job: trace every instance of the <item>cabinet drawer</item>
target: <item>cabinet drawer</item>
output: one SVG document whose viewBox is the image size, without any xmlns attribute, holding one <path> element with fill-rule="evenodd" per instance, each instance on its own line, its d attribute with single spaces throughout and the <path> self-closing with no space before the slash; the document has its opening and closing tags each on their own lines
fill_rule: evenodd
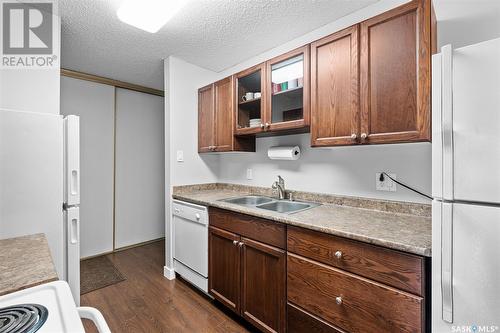
<svg viewBox="0 0 500 333">
<path fill-rule="evenodd" d="M 287 307 L 287 332 L 290 333 L 345 333 L 345 332 L 332 326 L 324 321 L 300 309 L 294 305 L 288 302 Z"/>
<path fill-rule="evenodd" d="M 297 227 L 289 226 L 287 234 L 287 251 L 351 272 L 420 296 L 424 296 L 424 258 L 419 256 L 404 253 L 373 245 Z"/>
<path fill-rule="evenodd" d="M 263 219 L 247 215 L 216 208 L 209 208 L 209 224 L 216 227 L 232 232 L 236 233 L 242 236 L 284 249 L 286 246 L 286 228 L 284 224 Z"/>
<path fill-rule="evenodd" d="M 292 254 L 287 254 L 287 293 L 288 301 L 348 332 L 423 332 L 424 302 L 422 298 L 354 275 Z"/>
</svg>

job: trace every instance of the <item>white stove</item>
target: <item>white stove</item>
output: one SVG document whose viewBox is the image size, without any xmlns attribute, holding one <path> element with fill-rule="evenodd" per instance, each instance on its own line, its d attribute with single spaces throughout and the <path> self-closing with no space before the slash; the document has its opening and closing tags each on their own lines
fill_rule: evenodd
<svg viewBox="0 0 500 333">
<path fill-rule="evenodd" d="M 68 284 L 64 281 L 56 281 L 16 292 L 6 295 L 0 297 L 0 333 L 85 333 L 81 318 L 93 320 L 100 333 L 111 333 L 102 315 L 97 309 L 86 307 L 76 307 Z"/>
</svg>

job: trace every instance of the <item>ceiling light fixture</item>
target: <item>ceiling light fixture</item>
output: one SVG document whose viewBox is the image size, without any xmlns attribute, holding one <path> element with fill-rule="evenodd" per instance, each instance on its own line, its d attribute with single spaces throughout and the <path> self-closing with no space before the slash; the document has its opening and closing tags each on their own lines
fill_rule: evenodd
<svg viewBox="0 0 500 333">
<path fill-rule="evenodd" d="M 124 0 L 123 2 L 117 11 L 118 18 L 123 22 L 151 33 L 156 33 L 162 27 L 184 6 L 187 0 Z"/>
</svg>

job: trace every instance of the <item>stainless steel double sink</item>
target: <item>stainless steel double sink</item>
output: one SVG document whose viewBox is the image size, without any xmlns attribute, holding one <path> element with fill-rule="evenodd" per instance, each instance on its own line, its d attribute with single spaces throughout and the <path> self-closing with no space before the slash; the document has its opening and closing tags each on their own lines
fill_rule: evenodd
<svg viewBox="0 0 500 333">
<path fill-rule="evenodd" d="M 243 206 L 252 207 L 280 213 L 289 214 L 295 213 L 309 209 L 320 205 L 319 203 L 303 202 L 298 201 L 282 200 L 275 199 L 265 196 L 251 195 L 246 196 L 217 200 L 220 201 L 235 204 Z"/>
</svg>

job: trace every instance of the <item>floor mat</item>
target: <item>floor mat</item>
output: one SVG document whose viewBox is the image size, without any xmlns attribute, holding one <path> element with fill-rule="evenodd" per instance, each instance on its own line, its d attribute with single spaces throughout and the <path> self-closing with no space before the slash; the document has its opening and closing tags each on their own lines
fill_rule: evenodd
<svg viewBox="0 0 500 333">
<path fill-rule="evenodd" d="M 87 259 L 80 262 L 80 281 L 81 293 L 82 295 L 95 290 L 126 280 L 125 276 L 120 272 L 106 256 L 102 256 L 94 258 Z"/>
</svg>

